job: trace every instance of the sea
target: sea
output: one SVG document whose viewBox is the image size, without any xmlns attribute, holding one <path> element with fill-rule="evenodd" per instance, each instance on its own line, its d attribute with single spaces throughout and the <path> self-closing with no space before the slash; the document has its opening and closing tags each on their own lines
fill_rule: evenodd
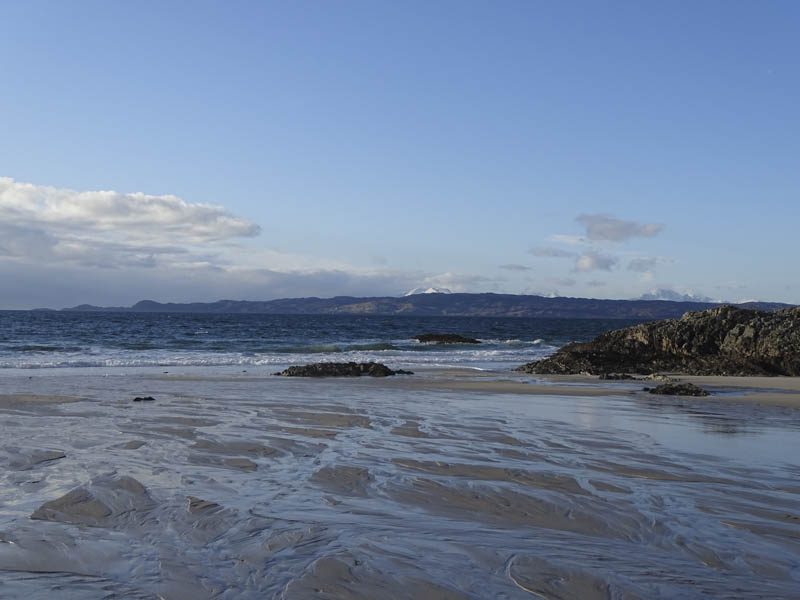
<svg viewBox="0 0 800 600">
<path fill-rule="evenodd" d="M 290 365 L 316 362 L 379 361 L 393 368 L 458 367 L 486 370 L 505 370 L 546 356 L 570 341 L 586 341 L 606 331 L 637 323 L 630 320 L 472 317 L 353 316 L 347 315 L 264 315 L 145 313 L 98 313 L 31 311 L 0 311 L 0 369 L 123 368 L 150 367 L 249 368 L 268 367 L 274 370 Z M 421 333 L 454 333 L 478 339 L 480 344 L 424 344 L 411 338 Z"/>
</svg>

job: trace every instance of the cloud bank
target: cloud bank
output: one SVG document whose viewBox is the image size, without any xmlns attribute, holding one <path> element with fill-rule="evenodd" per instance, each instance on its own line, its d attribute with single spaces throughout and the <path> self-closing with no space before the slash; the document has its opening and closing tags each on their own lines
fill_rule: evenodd
<svg viewBox="0 0 800 600">
<path fill-rule="evenodd" d="M 9 178 L 0 179 L 0 258 L 39 263 L 75 265 L 108 268 L 133 267 L 151 268 L 161 264 L 172 265 L 206 265 L 213 257 L 215 243 L 257 236 L 261 229 L 255 224 L 232 214 L 223 207 L 204 204 L 190 204 L 173 195 L 158 196 L 139 193 L 125 194 L 112 191 L 77 191 L 17 182 Z"/>
<path fill-rule="evenodd" d="M 608 255 L 596 251 L 592 251 L 583 254 L 577 258 L 574 270 L 578 272 L 601 271 L 609 271 L 619 262 L 616 257 Z"/>
<path fill-rule="evenodd" d="M 603 241 L 622 242 L 636 237 L 651 238 L 658 234 L 663 228 L 663 224 L 657 223 L 650 223 L 644 224 L 618 219 L 606 214 L 597 214 L 591 215 L 583 214 L 575 219 L 586 228 L 586 239 L 594 241 Z"/>
<path fill-rule="evenodd" d="M 0 289 L 0 308 L 65 307 L 87 302 L 100 305 L 127 305 L 144 298 L 166 301 L 210 301 L 224 298 L 254 300 L 288 297 L 345 295 L 362 296 L 400 295 L 415 286 L 447 287 L 455 291 L 477 291 L 497 287 L 501 279 L 453 272 L 436 273 L 385 269 L 386 257 L 374 256 L 369 268 L 359 268 L 328 257 L 319 258 L 271 250 L 248 241 L 260 233 L 260 227 L 220 206 L 187 202 L 177 196 L 109 191 L 78 191 L 18 182 L 9 178 L 0 178 L 0 281 L 6 282 Z"/>
<path fill-rule="evenodd" d="M 556 248 L 550 247 L 535 247 L 530 250 L 531 254 L 537 257 L 562 258 L 568 258 L 575 257 L 577 253 Z"/>
</svg>

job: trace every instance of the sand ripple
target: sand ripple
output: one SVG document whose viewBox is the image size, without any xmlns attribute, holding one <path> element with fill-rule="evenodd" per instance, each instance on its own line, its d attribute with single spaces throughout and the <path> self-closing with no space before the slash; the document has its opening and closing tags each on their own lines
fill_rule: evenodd
<svg viewBox="0 0 800 600">
<path fill-rule="evenodd" d="M 333 598 L 595 600 L 796 598 L 800 583 L 800 467 L 795 456 L 774 453 L 776 445 L 800 445 L 800 416 L 780 409 L 713 408 L 693 401 L 667 406 L 633 398 L 492 394 L 485 385 L 476 393 L 420 384 L 315 382 L 227 378 L 174 380 L 132 377 L 0 380 L 0 413 L 5 431 L 0 453 L 3 505 L 0 514 L 0 597 L 58 598 L 278 599 Z M 130 403 L 131 396 L 157 395 L 157 403 Z M 24 385 L 35 393 L 23 397 L 12 393 Z M 59 403 L 59 395 L 86 400 Z"/>
</svg>

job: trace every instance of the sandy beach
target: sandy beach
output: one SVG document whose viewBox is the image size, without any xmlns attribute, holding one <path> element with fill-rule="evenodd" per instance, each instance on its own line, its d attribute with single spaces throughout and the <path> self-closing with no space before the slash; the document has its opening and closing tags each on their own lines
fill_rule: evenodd
<svg viewBox="0 0 800 600">
<path fill-rule="evenodd" d="M 641 393 L 644 387 L 653 387 L 660 382 L 644 379 L 637 381 L 606 381 L 590 375 L 549 375 L 531 376 L 505 372 L 479 371 L 463 369 L 434 370 L 436 378 L 423 380 L 405 379 L 392 381 L 391 385 L 413 388 L 444 389 L 496 394 L 555 395 L 578 397 L 601 397 L 609 395 L 635 395 Z M 739 402 L 800 408 L 800 378 L 795 377 L 721 376 L 690 376 L 670 373 L 664 375 L 674 381 L 692 383 L 708 390 L 711 394 L 706 400 L 725 402 Z"/>
<path fill-rule="evenodd" d="M 632 389 L 629 382 L 601 384 L 579 378 L 555 378 L 546 383 L 465 370 L 374 380 L 291 380 L 260 374 L 131 374 L 112 376 L 5 377 L 0 382 L 0 405 L 4 426 L 0 560 L 0 597 L 61 598 L 339 598 L 791 598 L 799 585 L 795 566 L 800 558 L 800 464 L 785 450 L 800 439 L 800 410 L 707 398 L 656 398 Z M 793 381 L 750 382 L 775 394 L 797 394 Z M 740 389 L 731 382 L 714 380 L 709 387 Z M 140 394 L 153 395 L 153 402 L 132 402 Z"/>
</svg>

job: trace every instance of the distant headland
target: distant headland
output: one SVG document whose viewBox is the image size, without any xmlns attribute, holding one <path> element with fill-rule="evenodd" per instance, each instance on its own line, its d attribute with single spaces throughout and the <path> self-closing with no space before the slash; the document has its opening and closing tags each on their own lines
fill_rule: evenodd
<svg viewBox="0 0 800 600">
<path fill-rule="evenodd" d="M 567 318 L 644 319 L 661 319 L 678 317 L 689 311 L 705 310 L 720 305 L 720 303 L 690 301 L 598 299 L 485 293 L 429 293 L 398 297 L 361 297 L 339 296 L 331 298 L 292 298 L 263 301 L 220 300 L 215 302 L 179 303 L 161 303 L 150 300 L 143 300 L 129 307 L 99 307 L 86 304 L 61 310 L 71 312 L 179 313 L 244 314 L 296 314 L 446 316 L 509 317 Z M 763 310 L 776 310 L 793 306 L 788 304 L 768 302 L 747 302 L 735 306 Z"/>
</svg>

